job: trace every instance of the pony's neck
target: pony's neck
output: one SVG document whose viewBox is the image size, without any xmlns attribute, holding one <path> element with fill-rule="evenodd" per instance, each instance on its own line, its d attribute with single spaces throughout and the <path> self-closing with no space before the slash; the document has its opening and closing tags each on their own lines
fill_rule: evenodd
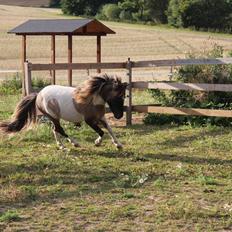
<svg viewBox="0 0 232 232">
<path fill-rule="evenodd" d="M 95 105 L 105 105 L 106 102 L 104 100 L 99 94 L 94 94 L 92 100 L 92 104 Z"/>
</svg>

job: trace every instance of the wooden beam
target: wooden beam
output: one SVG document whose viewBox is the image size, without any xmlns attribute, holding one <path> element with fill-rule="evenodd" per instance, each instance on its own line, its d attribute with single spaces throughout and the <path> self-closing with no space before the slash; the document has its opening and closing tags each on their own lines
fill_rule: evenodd
<svg viewBox="0 0 232 232">
<path fill-rule="evenodd" d="M 68 35 L 68 64 L 72 64 L 72 35 Z M 69 66 L 68 73 L 68 82 L 69 86 L 72 86 L 72 71 L 71 66 Z"/>
<path fill-rule="evenodd" d="M 65 63 L 47 64 L 32 64 L 31 67 L 33 71 L 37 71 L 52 70 L 62 70 L 73 69 L 77 70 L 88 69 L 122 69 L 126 68 L 126 63 L 124 62 L 119 62 L 117 63 L 99 63 L 101 64 L 95 63 L 75 63 L 69 64 Z"/>
<path fill-rule="evenodd" d="M 101 63 L 101 36 L 97 36 L 97 63 Z M 97 69 L 97 73 L 101 73 L 101 69 Z"/>
<path fill-rule="evenodd" d="M 51 38 L 51 63 L 54 64 L 56 63 L 56 47 L 55 43 L 56 45 L 55 41 L 56 43 L 55 39 L 55 35 L 52 35 Z M 52 84 L 55 85 L 56 83 L 56 72 L 55 70 L 51 70 Z"/>
<path fill-rule="evenodd" d="M 232 111 L 230 110 L 221 110 L 205 109 L 191 108 L 187 108 L 167 107 L 151 106 L 147 105 L 135 105 L 137 106 L 132 106 L 132 110 L 136 112 L 143 113 L 155 113 L 164 114 L 183 115 L 203 116 L 218 117 L 232 117 Z"/>
<path fill-rule="evenodd" d="M 232 64 L 232 58 L 216 58 L 214 59 L 173 59 L 161 60 L 157 60 L 143 61 L 133 62 L 132 65 L 133 68 L 150 67 L 155 67 L 176 66 L 195 65 L 219 65 Z"/>
<path fill-rule="evenodd" d="M 22 52 L 21 56 L 22 68 L 23 75 L 22 80 L 22 95 L 24 96 L 26 95 L 25 84 L 25 69 L 24 64 L 26 61 L 26 56 L 27 58 L 26 53 L 27 55 L 26 46 L 26 35 L 23 35 L 22 38 Z"/>
<path fill-rule="evenodd" d="M 186 83 L 166 82 L 154 82 L 156 83 L 150 82 L 133 82 L 132 85 L 133 88 L 144 89 L 152 89 L 171 90 L 180 90 L 193 91 L 193 90 L 210 92 L 211 91 L 217 91 L 228 92 L 232 92 L 232 84 L 218 84 L 198 83 Z"/>
</svg>

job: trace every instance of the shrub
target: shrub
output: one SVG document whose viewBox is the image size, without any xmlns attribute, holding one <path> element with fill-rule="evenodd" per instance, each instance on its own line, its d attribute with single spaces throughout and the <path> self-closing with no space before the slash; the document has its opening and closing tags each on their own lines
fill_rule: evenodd
<svg viewBox="0 0 232 232">
<path fill-rule="evenodd" d="M 105 5 L 104 5 L 100 13 L 101 18 L 103 18 L 109 20 L 117 20 L 119 19 L 120 9 L 118 5 L 116 4 L 107 4 Z"/>
<path fill-rule="evenodd" d="M 168 91 L 152 90 L 152 96 L 163 106 L 170 106 L 190 108 L 227 109 L 232 110 L 232 92 L 212 92 L 190 91 Z M 177 69 L 174 75 L 174 80 L 178 82 L 197 83 L 232 84 L 232 65 L 189 65 Z M 189 116 L 179 116 L 156 114 L 149 114 L 145 119 L 145 123 L 152 124 L 164 124 L 168 123 L 181 124 L 193 124 L 191 125 L 199 124 L 201 125 L 209 123 L 213 125 L 224 125 L 222 126 L 232 125 L 232 120 L 228 119 L 215 117 Z M 189 55 L 190 58 L 204 58 L 208 57 L 212 58 L 218 57 L 222 57 L 223 53 L 223 48 L 217 45 L 214 45 L 213 49 L 205 53 L 199 54 L 198 55 L 192 54 Z"/>
</svg>

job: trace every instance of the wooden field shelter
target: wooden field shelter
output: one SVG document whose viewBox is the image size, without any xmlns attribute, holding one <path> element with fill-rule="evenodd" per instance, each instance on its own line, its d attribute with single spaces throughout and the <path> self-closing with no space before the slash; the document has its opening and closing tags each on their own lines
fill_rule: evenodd
<svg viewBox="0 0 232 232">
<path fill-rule="evenodd" d="M 68 56 L 67 63 L 70 64 L 72 63 L 73 51 L 73 43 L 72 36 L 96 36 L 97 40 L 97 49 L 96 53 L 97 59 L 96 58 L 97 63 L 101 63 L 101 36 L 105 36 L 108 34 L 115 34 L 115 32 L 97 20 L 95 19 L 57 19 L 53 20 L 47 19 L 49 20 L 29 20 L 13 29 L 8 32 L 14 34 L 22 36 L 22 68 L 24 71 L 24 64 L 27 59 L 27 36 L 51 36 L 51 64 L 56 64 L 56 36 L 67 36 L 68 42 L 68 46 L 67 48 L 68 52 Z M 68 83 L 71 87 L 72 83 L 72 71 L 71 67 L 68 71 Z M 52 84 L 56 84 L 56 74 L 54 69 L 51 73 L 52 77 Z M 23 81 L 23 86 L 25 86 L 24 79 L 25 81 L 25 74 Z M 101 70 L 99 69 L 96 71 L 100 72 Z"/>
</svg>

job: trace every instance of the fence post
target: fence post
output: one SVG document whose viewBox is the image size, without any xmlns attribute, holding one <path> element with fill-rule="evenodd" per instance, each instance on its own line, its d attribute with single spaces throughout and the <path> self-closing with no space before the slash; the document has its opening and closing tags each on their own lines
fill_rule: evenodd
<svg viewBox="0 0 232 232">
<path fill-rule="evenodd" d="M 129 57 L 126 65 L 127 73 L 127 80 L 128 84 L 127 91 L 127 103 L 126 120 L 126 125 L 132 125 L 132 63 Z"/>
<path fill-rule="evenodd" d="M 27 60 L 24 64 L 25 76 L 25 89 L 23 89 L 23 93 L 27 94 L 26 95 L 26 96 L 30 94 L 31 92 L 32 94 L 32 84 L 31 73 L 31 69 L 30 64 Z"/>
</svg>

